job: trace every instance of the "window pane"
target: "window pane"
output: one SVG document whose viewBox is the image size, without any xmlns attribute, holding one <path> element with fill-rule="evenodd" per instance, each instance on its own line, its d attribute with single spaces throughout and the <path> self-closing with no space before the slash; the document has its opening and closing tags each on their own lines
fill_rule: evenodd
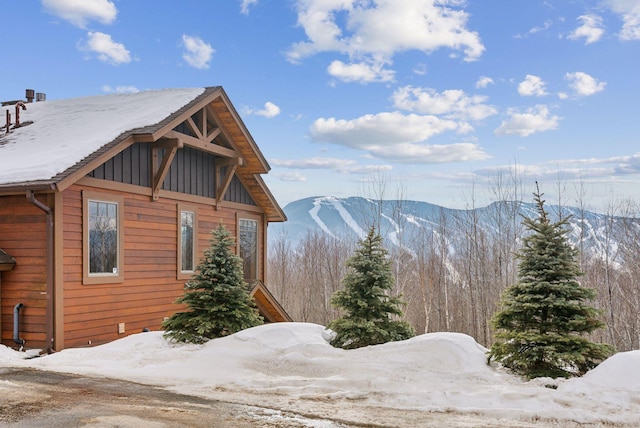
<svg viewBox="0 0 640 428">
<path fill-rule="evenodd" d="M 93 201 L 89 201 L 89 273 L 101 273 L 118 274 L 118 238 L 117 207 L 117 203 L 112 203 Z"/>
<path fill-rule="evenodd" d="M 194 219 L 195 215 L 193 212 L 181 211 L 181 271 L 194 271 L 194 255 L 195 251 L 194 233 Z"/>
<path fill-rule="evenodd" d="M 256 220 L 240 219 L 239 224 L 239 232 L 240 256 L 243 261 L 244 277 L 245 281 L 249 283 L 258 278 L 258 254 L 257 250 L 258 238 L 258 223 Z"/>
</svg>

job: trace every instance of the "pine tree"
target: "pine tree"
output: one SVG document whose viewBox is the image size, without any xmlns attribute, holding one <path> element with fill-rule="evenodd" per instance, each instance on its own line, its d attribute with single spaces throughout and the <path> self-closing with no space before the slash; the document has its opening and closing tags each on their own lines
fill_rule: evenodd
<svg viewBox="0 0 640 428">
<path fill-rule="evenodd" d="M 186 304 L 189 310 L 176 313 L 163 323 L 166 337 L 180 342 L 203 343 L 214 338 L 229 335 L 244 329 L 262 324 L 262 319 L 249 292 L 243 277 L 242 260 L 232 252 L 235 242 L 222 223 L 217 229 L 213 230 L 209 248 L 206 249 L 193 277 L 186 285 L 185 293 L 175 301 L 179 304 Z"/>
<path fill-rule="evenodd" d="M 347 312 L 346 315 L 331 322 L 327 327 L 336 333 L 331 342 L 333 346 L 348 349 L 408 339 L 416 334 L 407 322 L 390 319 L 394 315 L 400 317 L 404 314 L 400 307 L 404 304 L 400 297 L 390 297 L 389 293 L 394 284 L 391 263 L 387 256 L 388 254 L 382 243 L 382 238 L 371 228 L 366 238 L 360 241 L 354 255 L 345 262 L 349 269 L 343 280 L 344 288 L 335 292 L 331 300 L 332 305 Z"/>
<path fill-rule="evenodd" d="M 582 336 L 604 326 L 598 319 L 598 311 L 585 302 L 595 298 L 595 290 L 581 286 L 577 278 L 583 273 L 579 270 L 578 251 L 570 245 L 566 237 L 568 218 L 561 218 L 556 222 L 551 222 L 545 210 L 541 194 L 538 190 L 533 194 L 539 216 L 535 219 L 525 218 L 523 224 L 531 233 L 523 239 L 523 248 L 515 255 L 519 262 L 517 282 L 503 291 L 500 310 L 492 318 L 497 340 L 490 349 L 489 360 L 494 359 L 513 371 L 527 378 L 544 377 L 568 377 L 582 375 L 608 357 L 614 351 L 607 345 L 594 343 Z"/>
</svg>

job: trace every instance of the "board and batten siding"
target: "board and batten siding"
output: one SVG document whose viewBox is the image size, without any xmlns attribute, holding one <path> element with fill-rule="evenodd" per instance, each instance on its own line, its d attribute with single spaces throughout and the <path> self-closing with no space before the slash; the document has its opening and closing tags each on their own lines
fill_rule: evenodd
<svg viewBox="0 0 640 428">
<path fill-rule="evenodd" d="M 197 196 L 215 198 L 217 182 L 216 171 L 216 156 L 189 147 L 185 147 L 177 151 L 161 189 Z M 94 178 L 146 187 L 150 187 L 151 176 L 152 144 L 148 143 L 137 143 L 130 146 L 94 170 L 88 175 Z M 238 178 L 234 176 L 223 199 L 229 202 L 235 202 L 250 205 L 257 205 Z M 221 168 L 222 175 L 226 172 L 226 168 Z"/>
<path fill-rule="evenodd" d="M 2 343 L 8 346 L 15 347 L 13 339 L 13 315 L 15 305 L 21 303 L 25 305 L 21 310 L 19 335 L 30 347 L 45 343 L 46 311 L 46 217 L 40 209 L 28 202 L 25 195 L 0 196 L 0 247 L 16 259 L 16 265 L 12 270 L 2 272 L 2 281 L 0 285 L 0 329 L 2 333 Z M 39 200 L 47 203 L 46 199 L 40 196 Z"/>
<path fill-rule="evenodd" d="M 74 185 L 63 192 L 64 208 L 64 326 L 65 333 L 64 347 L 77 347 L 105 343 L 124 336 L 118 333 L 118 324 L 125 323 L 125 334 L 141 332 L 144 328 L 159 330 L 164 319 L 182 308 L 173 302 L 184 292 L 185 279 L 177 279 L 178 205 L 181 201 L 164 198 L 154 202 L 146 195 L 103 188 Z M 108 284 L 83 284 L 82 259 L 83 253 L 82 194 L 83 190 L 124 197 L 124 209 L 122 218 L 124 223 L 124 282 Z M 237 208 L 221 207 L 217 209 L 211 203 L 197 202 L 190 198 L 188 205 L 196 209 L 197 229 L 197 265 L 204 250 L 210 245 L 211 231 L 221 223 L 236 237 L 237 216 L 242 216 L 242 211 Z"/>
</svg>

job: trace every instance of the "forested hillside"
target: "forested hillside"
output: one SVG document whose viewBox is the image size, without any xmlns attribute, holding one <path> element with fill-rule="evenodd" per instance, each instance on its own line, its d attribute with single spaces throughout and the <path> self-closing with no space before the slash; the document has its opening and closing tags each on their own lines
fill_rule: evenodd
<svg viewBox="0 0 640 428">
<path fill-rule="evenodd" d="M 524 231 L 522 224 L 523 216 L 535 216 L 534 205 L 522 202 L 496 202 L 486 207 L 464 210 L 449 209 L 422 202 L 399 200 L 378 201 L 359 197 L 348 198 L 316 197 L 292 202 L 284 208 L 289 220 L 283 224 L 272 224 L 269 229 L 269 287 L 295 320 L 325 324 L 339 316 L 329 302 L 334 291 L 340 288 L 345 269 L 344 263 L 370 226 L 378 227 L 392 260 L 396 284 L 393 293 L 403 295 L 408 304 L 404 316 L 418 332 L 452 331 L 470 334 L 485 347 L 493 342 L 489 321 L 496 309 L 502 290 L 516 280 L 516 262 L 512 254 L 518 250 Z M 640 220 L 635 206 L 629 204 L 608 215 L 594 213 L 579 208 L 548 205 L 551 216 L 570 216 L 570 240 L 580 251 L 583 285 L 598 290 L 596 306 L 603 311 L 601 317 L 608 327 L 595 333 L 594 340 L 610 343 L 620 351 L 640 348 L 640 288 L 637 280 L 640 276 Z"/>
</svg>

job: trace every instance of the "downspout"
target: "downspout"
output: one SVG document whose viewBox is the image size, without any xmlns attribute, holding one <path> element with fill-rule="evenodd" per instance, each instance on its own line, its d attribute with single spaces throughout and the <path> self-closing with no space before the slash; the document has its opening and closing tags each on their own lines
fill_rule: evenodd
<svg viewBox="0 0 640 428">
<path fill-rule="evenodd" d="M 19 303 L 14 306 L 14 312 L 13 335 L 13 339 L 16 344 L 21 345 L 21 346 L 25 344 L 25 340 L 21 339 L 20 340 L 19 329 L 19 317 L 20 309 L 24 306 L 23 303 Z"/>
<path fill-rule="evenodd" d="M 46 344 L 46 353 L 52 353 L 54 343 L 53 330 L 54 319 L 53 304 L 53 290 L 54 264 L 53 255 L 54 257 L 53 244 L 54 239 L 53 232 L 53 210 L 48 206 L 42 203 L 36 199 L 32 190 L 27 190 L 26 195 L 28 201 L 46 213 Z"/>
</svg>

